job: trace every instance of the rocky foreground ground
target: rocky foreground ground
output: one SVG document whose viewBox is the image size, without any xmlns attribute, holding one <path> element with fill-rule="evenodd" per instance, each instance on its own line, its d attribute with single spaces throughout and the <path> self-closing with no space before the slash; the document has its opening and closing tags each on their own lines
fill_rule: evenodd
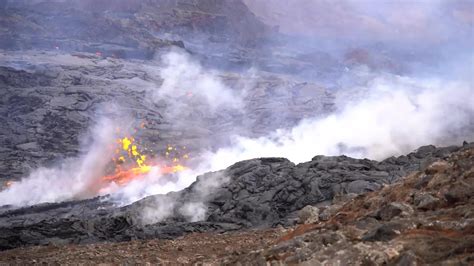
<svg viewBox="0 0 474 266">
<path fill-rule="evenodd" d="M 170 240 L 157 239 L 149 240 L 136 240 L 118 243 L 106 243 L 83 245 L 50 245 L 12 249 L 0 253 L 0 262 L 21 264 L 42 263 L 74 264 L 79 263 L 114 263 L 123 262 L 136 263 L 191 264 L 196 263 L 210 265 L 235 264 L 242 265 L 294 264 L 311 265 L 372 265 L 376 264 L 403 265 L 435 264 L 442 265 L 472 265 L 474 258 L 474 198 L 474 147 L 467 145 L 455 151 L 433 159 L 430 163 L 391 184 L 387 184 L 377 191 L 356 195 L 339 196 L 334 198 L 330 206 L 307 206 L 296 214 L 295 221 L 299 224 L 286 227 L 279 226 L 271 229 L 255 229 L 221 233 L 203 232 L 190 234 Z"/>
<path fill-rule="evenodd" d="M 99 197 L 87 200 L 40 204 L 21 208 L 6 206 L 0 207 L 0 249 L 7 249 L 30 245 L 79 243 L 92 243 L 106 241 L 129 241 L 135 239 L 166 238 L 175 238 L 192 232 L 222 232 L 252 228 L 263 228 L 281 225 L 289 226 L 293 224 L 298 211 L 308 205 L 329 205 L 334 198 L 346 195 L 355 195 L 377 190 L 398 180 L 409 173 L 417 170 L 460 149 L 455 146 L 443 148 L 425 146 L 406 156 L 392 157 L 380 162 L 363 159 L 355 159 L 344 156 L 329 157 L 325 156 L 316 156 L 311 161 L 296 165 L 284 158 L 261 158 L 239 162 L 223 170 L 204 174 L 197 177 L 197 181 L 181 191 L 169 193 L 165 195 L 153 195 L 123 207 L 117 207 L 115 198 L 108 197 Z"/>
</svg>

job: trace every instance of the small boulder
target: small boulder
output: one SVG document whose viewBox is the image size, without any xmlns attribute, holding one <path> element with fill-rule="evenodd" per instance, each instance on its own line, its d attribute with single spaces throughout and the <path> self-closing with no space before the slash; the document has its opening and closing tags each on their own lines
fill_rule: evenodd
<svg viewBox="0 0 474 266">
<path fill-rule="evenodd" d="M 418 259 L 414 252 L 410 250 L 403 252 L 398 258 L 396 262 L 397 265 L 417 265 L 418 263 L 417 264 Z"/>
<path fill-rule="evenodd" d="M 335 194 L 332 203 L 335 204 L 343 204 L 357 197 L 359 195 L 355 193 L 337 193 L 339 194 Z"/>
<path fill-rule="evenodd" d="M 326 206 L 321 208 L 319 216 L 319 220 L 324 221 L 328 221 L 332 216 L 338 212 L 338 211 L 342 206 L 342 204 L 331 204 L 333 205 Z"/>
<path fill-rule="evenodd" d="M 423 210 L 432 210 L 436 208 L 440 203 L 439 199 L 433 196 L 428 193 L 421 192 L 415 194 L 413 200 L 414 200 L 414 204 L 418 209 Z"/>
<path fill-rule="evenodd" d="M 384 206 L 378 211 L 377 216 L 379 218 L 386 221 L 390 220 L 395 217 L 398 216 L 406 217 L 412 215 L 414 211 L 413 212 L 413 208 L 409 205 L 404 203 L 395 202 L 393 202 L 389 204 L 385 206 Z"/>
<path fill-rule="evenodd" d="M 368 231 L 362 238 L 363 241 L 389 241 L 394 238 L 401 234 L 401 230 L 405 227 L 403 224 L 390 222 L 390 223 L 383 224 L 373 229 Z"/>
<path fill-rule="evenodd" d="M 444 173 L 450 166 L 448 162 L 444 161 L 437 161 L 428 166 L 425 170 L 425 173 L 429 175 L 431 175 L 437 173 Z"/>
<path fill-rule="evenodd" d="M 306 224 L 315 223 L 319 221 L 319 210 L 317 207 L 309 205 L 308 205 L 299 211 L 298 219 L 298 223 L 301 224 Z"/>
<path fill-rule="evenodd" d="M 444 198 L 447 202 L 451 204 L 459 202 L 465 202 L 469 200 L 474 194 L 474 187 L 465 182 L 456 182 L 448 188 L 448 192 L 444 193 Z"/>
</svg>

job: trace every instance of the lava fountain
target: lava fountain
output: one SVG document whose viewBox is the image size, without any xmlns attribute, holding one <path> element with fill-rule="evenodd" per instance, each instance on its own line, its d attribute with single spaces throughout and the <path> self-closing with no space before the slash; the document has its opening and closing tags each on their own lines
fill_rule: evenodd
<svg viewBox="0 0 474 266">
<path fill-rule="evenodd" d="M 106 175 L 101 178 L 102 183 L 106 186 L 112 183 L 123 186 L 134 180 L 142 179 L 154 169 L 160 175 L 166 175 L 176 173 L 185 170 L 186 168 L 181 162 L 186 161 L 189 157 L 188 153 L 182 153 L 187 150 L 184 146 L 179 149 L 172 145 L 167 145 L 166 150 L 163 157 L 150 160 L 139 147 L 134 137 L 125 137 L 119 139 L 116 141 L 117 147 L 115 150 L 115 155 L 112 160 L 114 169 L 112 174 Z"/>
</svg>

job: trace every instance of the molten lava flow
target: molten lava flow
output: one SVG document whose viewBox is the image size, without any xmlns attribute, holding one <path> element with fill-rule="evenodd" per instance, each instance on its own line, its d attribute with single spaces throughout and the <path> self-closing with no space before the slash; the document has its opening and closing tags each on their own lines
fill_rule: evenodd
<svg viewBox="0 0 474 266">
<path fill-rule="evenodd" d="M 108 183 L 115 183 L 119 185 L 124 185 L 134 180 L 142 178 L 153 169 L 157 174 L 162 175 L 170 174 L 182 171 L 186 169 L 186 167 L 180 164 L 180 160 L 177 156 L 177 148 L 169 144 L 166 149 L 165 156 L 162 163 L 151 163 L 147 162 L 147 156 L 142 153 L 137 146 L 133 137 L 125 137 L 117 141 L 118 147 L 115 152 L 117 157 L 113 159 L 115 165 L 115 169 L 114 173 L 103 177 L 102 180 Z M 186 153 L 180 158 L 185 160 L 190 156 Z M 176 156 L 170 156 L 174 153 Z"/>
<path fill-rule="evenodd" d="M 137 178 L 139 178 L 148 173 L 149 173 L 152 168 L 151 166 L 143 166 L 141 167 L 137 167 L 126 170 L 121 170 L 117 169 L 114 175 L 104 176 L 103 181 L 114 182 L 119 185 L 123 185 Z"/>
<path fill-rule="evenodd" d="M 5 181 L 4 184 L 4 189 L 7 189 L 11 187 L 14 183 L 14 181 L 8 180 L 10 181 Z M 1 186 L 0 188 L 1 190 Z"/>
</svg>

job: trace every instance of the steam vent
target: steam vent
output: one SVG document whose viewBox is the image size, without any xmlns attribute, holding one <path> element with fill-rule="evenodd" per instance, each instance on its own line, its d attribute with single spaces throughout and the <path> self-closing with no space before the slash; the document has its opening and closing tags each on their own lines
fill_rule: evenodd
<svg viewBox="0 0 474 266">
<path fill-rule="evenodd" d="M 341 265 L 474 265 L 474 0 L 385 0 L 0 0 L 0 265 Z"/>
</svg>

